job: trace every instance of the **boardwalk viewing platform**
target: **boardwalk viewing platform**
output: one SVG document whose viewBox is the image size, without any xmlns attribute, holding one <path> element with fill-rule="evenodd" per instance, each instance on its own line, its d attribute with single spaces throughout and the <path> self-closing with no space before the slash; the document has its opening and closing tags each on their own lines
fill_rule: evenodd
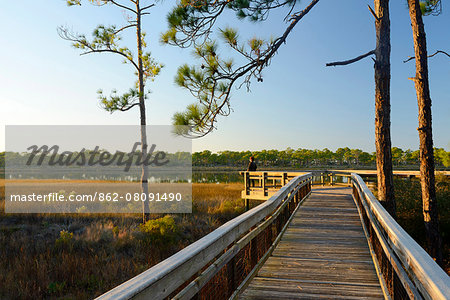
<svg viewBox="0 0 450 300">
<path fill-rule="evenodd" d="M 434 261 L 387 213 L 358 174 L 339 171 L 316 171 L 303 173 L 281 172 L 243 172 L 245 188 L 241 195 L 248 205 L 249 201 L 260 201 L 260 204 L 221 226 L 209 234 L 153 267 L 102 295 L 98 299 L 312 299 L 450 299 L 450 278 Z M 321 186 L 313 187 L 314 181 Z"/>
</svg>

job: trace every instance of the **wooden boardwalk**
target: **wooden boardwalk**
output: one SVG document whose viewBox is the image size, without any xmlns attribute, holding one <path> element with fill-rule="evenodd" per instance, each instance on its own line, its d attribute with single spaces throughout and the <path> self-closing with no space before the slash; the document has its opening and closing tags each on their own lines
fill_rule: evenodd
<svg viewBox="0 0 450 300">
<path fill-rule="evenodd" d="M 300 207 L 277 247 L 241 295 L 239 299 L 311 299 L 315 298 L 330 299 L 384 299 L 383 293 L 379 282 L 357 210 L 352 198 L 350 188 L 325 187 L 313 189 L 311 195 Z"/>
</svg>

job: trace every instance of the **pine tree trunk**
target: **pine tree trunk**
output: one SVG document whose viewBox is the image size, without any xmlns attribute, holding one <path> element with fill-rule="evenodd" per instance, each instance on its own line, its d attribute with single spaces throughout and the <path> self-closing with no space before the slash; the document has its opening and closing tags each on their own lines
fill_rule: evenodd
<svg viewBox="0 0 450 300">
<path fill-rule="evenodd" d="M 376 47 L 375 52 L 376 58 L 374 67 L 375 69 L 375 127 L 376 149 L 377 176 L 378 184 L 378 198 L 381 203 L 391 215 L 392 217 L 396 218 L 396 208 L 394 194 L 392 166 L 390 127 L 390 52 L 391 48 L 390 43 L 390 29 L 389 6 L 389 0 L 374 0 L 375 12 L 379 19 L 375 21 L 376 33 Z"/>
<path fill-rule="evenodd" d="M 428 76 L 426 36 L 420 7 L 419 0 L 408 0 L 409 11 L 413 35 L 416 66 L 416 75 L 414 80 L 417 97 L 419 114 L 418 119 L 419 123 L 420 155 L 420 166 L 423 212 L 429 254 L 435 259 L 438 264 L 442 266 L 441 238 L 439 229 L 438 210 L 435 187 L 435 174 L 432 132 L 432 122 L 431 101 Z"/>
<path fill-rule="evenodd" d="M 147 155 L 148 146 L 147 144 L 146 121 L 145 101 L 144 100 L 145 90 L 143 73 L 142 52 L 141 24 L 141 16 L 140 5 L 139 0 L 137 0 L 136 3 L 137 18 L 136 21 L 137 35 L 138 57 L 138 61 L 139 99 L 140 116 L 141 132 L 141 149 L 143 160 L 144 161 Z M 141 193 L 145 196 L 145 201 L 142 201 L 143 211 L 143 223 L 148 222 L 150 213 L 148 198 L 148 167 L 143 162 L 142 166 L 141 179 Z"/>
</svg>

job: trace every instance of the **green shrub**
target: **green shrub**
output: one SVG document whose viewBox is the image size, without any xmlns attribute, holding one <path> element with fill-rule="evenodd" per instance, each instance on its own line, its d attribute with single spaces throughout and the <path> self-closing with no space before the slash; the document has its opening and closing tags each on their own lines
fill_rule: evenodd
<svg viewBox="0 0 450 300">
<path fill-rule="evenodd" d="M 114 237 L 116 237 L 117 239 L 119 232 L 120 231 L 118 226 L 114 226 L 112 229 L 112 231 L 114 235 Z"/>
<path fill-rule="evenodd" d="M 65 230 L 61 230 L 63 231 L 60 231 L 60 236 L 56 241 L 56 243 L 65 244 L 70 244 L 68 243 L 72 242 L 73 237 L 73 233 L 69 232 Z"/>
<path fill-rule="evenodd" d="M 237 199 L 233 200 L 223 201 L 215 213 L 221 215 L 230 215 L 234 217 L 244 212 L 245 208 L 243 204 L 243 200 L 241 199 Z"/>
<path fill-rule="evenodd" d="M 166 215 L 164 217 L 148 221 L 144 224 L 139 224 L 139 230 L 143 234 L 139 236 L 142 243 L 146 246 L 160 247 L 164 249 L 171 245 L 175 243 L 178 238 L 179 234 L 179 230 L 175 223 L 175 221 L 172 216 Z"/>
<path fill-rule="evenodd" d="M 66 282 L 65 281 L 63 282 L 52 282 L 48 285 L 47 289 L 50 295 L 51 294 L 62 294 L 63 291 L 65 286 L 66 286 Z"/>
<path fill-rule="evenodd" d="M 65 230 L 61 230 L 63 231 L 60 231 L 60 237 L 56 239 L 55 243 L 55 247 L 58 251 L 58 249 L 63 249 L 72 250 L 73 248 L 73 233 L 69 232 Z"/>
</svg>

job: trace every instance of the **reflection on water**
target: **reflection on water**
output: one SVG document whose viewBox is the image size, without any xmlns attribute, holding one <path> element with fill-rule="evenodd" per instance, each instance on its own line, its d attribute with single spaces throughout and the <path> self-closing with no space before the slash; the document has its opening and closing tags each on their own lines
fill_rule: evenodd
<svg viewBox="0 0 450 300">
<path fill-rule="evenodd" d="M 243 176 L 239 174 L 239 171 L 221 171 L 217 172 L 211 171 L 193 171 L 192 174 L 192 182 L 197 183 L 235 183 L 239 182 L 242 183 L 243 181 Z"/>
<path fill-rule="evenodd" d="M 241 171 L 192 171 L 192 183 L 243 183 L 243 176 L 238 173 Z M 188 173 L 181 175 L 173 172 L 165 172 L 164 176 L 160 174 L 148 177 L 150 182 L 191 182 Z M 92 177 L 88 177 L 83 174 L 79 174 L 76 176 L 72 173 L 70 177 L 72 179 L 108 180 L 129 181 L 139 182 L 141 176 L 129 176 L 123 177 L 108 176 L 108 174 L 103 174 L 102 176 Z M 335 176 L 332 182 L 339 183 L 348 183 L 348 178 L 340 176 Z M 367 182 L 376 182 L 376 177 L 363 177 L 363 180 Z M 313 176 L 313 183 L 321 183 L 321 176 Z M 330 181 L 329 175 L 324 177 L 326 183 Z M 4 177 L 4 173 L 0 171 L 0 179 Z M 19 174 L 16 178 L 22 178 Z"/>
<path fill-rule="evenodd" d="M 197 183 L 243 183 L 243 176 L 238 173 L 241 171 L 192 171 L 192 182 Z M 348 183 L 348 177 L 338 176 L 333 176 L 333 183 Z M 376 177 L 363 177 L 364 182 L 376 182 Z M 321 176 L 313 176 L 313 183 L 321 183 Z M 331 182 L 329 176 L 325 176 L 324 181 L 326 183 Z"/>
</svg>

